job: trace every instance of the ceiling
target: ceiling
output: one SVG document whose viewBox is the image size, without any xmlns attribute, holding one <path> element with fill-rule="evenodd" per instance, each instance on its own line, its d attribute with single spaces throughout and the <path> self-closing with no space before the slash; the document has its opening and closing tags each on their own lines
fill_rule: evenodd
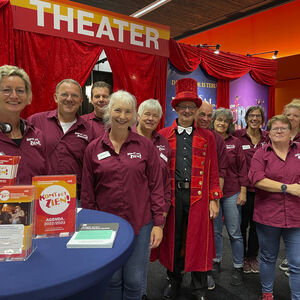
<svg viewBox="0 0 300 300">
<path fill-rule="evenodd" d="M 259 12 L 292 1 L 290 0 L 285 1 L 273 0 L 173 0 L 141 17 L 141 19 L 169 26 L 171 34 L 171 38 L 178 40 L 189 36 L 242 18 Z M 153 2 L 155 0 L 72 0 L 74 1 L 125 15 L 130 15 Z"/>
</svg>

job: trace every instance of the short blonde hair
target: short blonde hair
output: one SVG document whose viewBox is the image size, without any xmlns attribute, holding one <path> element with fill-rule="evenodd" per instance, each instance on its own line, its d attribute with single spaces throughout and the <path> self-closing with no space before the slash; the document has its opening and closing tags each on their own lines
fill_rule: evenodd
<svg viewBox="0 0 300 300">
<path fill-rule="evenodd" d="M 288 125 L 288 126 L 291 131 L 292 126 L 288 118 L 284 115 L 276 115 L 272 117 L 267 123 L 267 127 L 268 131 L 270 131 L 274 122 L 279 121 L 283 123 Z"/>
</svg>

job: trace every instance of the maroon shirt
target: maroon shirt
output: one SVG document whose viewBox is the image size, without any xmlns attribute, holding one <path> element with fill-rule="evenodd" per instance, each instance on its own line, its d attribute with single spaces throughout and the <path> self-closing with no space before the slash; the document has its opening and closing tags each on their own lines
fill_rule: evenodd
<svg viewBox="0 0 300 300">
<path fill-rule="evenodd" d="M 265 178 L 271 179 L 285 184 L 300 183 L 300 143 L 292 142 L 290 144 L 288 153 L 285 161 L 279 158 L 273 149 L 271 143 L 258 150 L 253 157 L 249 173 L 249 178 L 254 186 L 257 182 Z M 271 226 L 285 228 L 300 227 L 300 198 L 287 193 L 285 195 L 281 192 L 273 193 L 256 188 L 254 211 L 254 215 L 253 219 L 257 222 Z"/>
<path fill-rule="evenodd" d="M 172 201 L 171 198 L 171 178 L 169 168 L 170 161 L 171 155 L 171 150 L 167 139 L 161 135 L 156 131 L 153 131 L 152 136 L 152 141 L 153 143 L 156 147 L 159 152 L 160 160 L 162 168 L 162 172 L 164 185 L 164 193 L 165 205 L 164 212 L 168 212 L 169 209 Z"/>
<path fill-rule="evenodd" d="M 77 122 L 64 134 L 57 116 L 57 110 L 52 110 L 54 111 L 43 112 L 32 115 L 27 119 L 31 122 L 45 133 L 45 138 L 47 149 L 49 168 L 49 175 L 76 174 L 78 187 L 80 188 L 84 153 L 85 149 L 89 143 L 94 137 L 94 133 L 92 127 L 85 121 L 81 117 L 77 116 Z"/>
<path fill-rule="evenodd" d="M 223 197 L 229 197 L 239 192 L 240 192 L 241 186 L 245 186 L 245 187 L 249 185 L 248 178 L 246 161 L 244 152 L 243 152 L 241 143 L 239 139 L 230 135 L 225 139 L 226 148 L 228 160 L 229 165 L 227 171 L 227 176 L 225 177 L 223 191 Z"/>
<path fill-rule="evenodd" d="M 252 142 L 250 137 L 247 133 L 246 128 L 242 128 L 244 129 L 236 130 L 232 135 L 238 138 L 241 142 L 243 151 L 244 151 L 246 160 L 247 168 L 248 172 L 249 171 L 252 158 L 257 149 L 261 148 L 263 146 L 269 142 L 268 132 L 263 130 L 259 130 L 261 131 L 261 139 L 255 146 Z M 255 190 L 254 186 L 252 186 L 249 181 L 250 186 L 247 187 L 247 191 L 249 191 L 254 192 Z"/>
<path fill-rule="evenodd" d="M 163 215 L 165 203 L 164 198 L 164 192 L 162 174 L 158 153 L 150 140 L 130 131 L 129 135 L 120 150 L 119 155 L 115 151 L 106 131 L 103 137 L 95 140 L 87 147 L 84 158 L 81 199 L 81 204 L 83 208 L 94 209 L 112 213 L 124 218 L 132 225 L 136 235 L 142 227 L 147 224 L 153 219 L 153 225 L 162 225 L 165 221 Z"/>
<path fill-rule="evenodd" d="M 293 141 L 296 142 L 300 142 L 300 133 L 299 131 L 295 137 L 294 137 Z"/>
<path fill-rule="evenodd" d="M 83 115 L 80 117 L 86 121 L 92 126 L 96 136 L 94 137 L 101 137 L 104 133 L 105 128 L 104 130 L 103 120 L 97 117 L 96 117 L 94 112 L 91 112 L 91 113 Z"/>
<path fill-rule="evenodd" d="M 27 121 L 23 121 L 25 122 L 25 129 L 23 137 L 19 148 L 16 143 L 6 136 L 4 133 L 0 132 L 0 152 L 5 155 L 21 156 L 21 158 L 18 169 L 16 181 L 17 184 L 28 185 L 32 185 L 32 176 L 43 175 L 47 175 L 48 171 L 46 157 L 47 157 L 46 150 L 46 146 L 42 132 Z"/>
<path fill-rule="evenodd" d="M 225 178 L 226 177 L 226 173 L 228 166 L 228 160 L 226 148 L 224 140 L 215 130 L 210 129 L 213 133 L 215 137 L 217 154 L 218 161 L 218 165 L 219 177 Z"/>
</svg>

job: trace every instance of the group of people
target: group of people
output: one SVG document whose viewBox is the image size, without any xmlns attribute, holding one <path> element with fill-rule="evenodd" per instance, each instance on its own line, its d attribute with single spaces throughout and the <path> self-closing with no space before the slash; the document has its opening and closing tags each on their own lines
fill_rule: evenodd
<svg viewBox="0 0 300 300">
<path fill-rule="evenodd" d="M 283 115 L 275 116 L 268 121 L 268 132 L 263 130 L 265 114 L 260 105 L 248 108 L 245 118 L 247 125 L 245 129 L 235 130 L 231 111 L 222 107 L 213 112 L 212 106 L 198 97 L 196 81 L 190 78 L 179 79 L 176 83 L 176 96 L 170 102 L 178 116 L 171 126 L 156 132 L 162 116 L 162 109 L 158 100 L 150 99 L 142 102 L 138 108 L 135 97 L 129 93 L 121 90 L 111 94 L 111 86 L 103 82 L 97 82 L 92 86 L 91 98 L 95 112 L 79 117 L 78 110 L 83 100 L 81 86 L 73 79 L 64 79 L 59 83 L 53 96 L 58 108 L 52 111 L 37 113 L 24 120 L 19 116 L 25 107 L 30 104 L 32 96 L 30 80 L 25 70 L 8 65 L 0 67 L 0 123 L 11 125 L 11 130 L 0 132 L 0 153 L 21 156 L 17 180 L 17 184 L 31 184 L 31 176 L 53 174 L 75 174 L 77 178 L 78 199 L 81 207 L 109 212 L 125 218 L 132 226 L 135 234 L 133 252 L 127 263 L 114 273 L 107 289 L 108 300 L 146 299 L 148 261 L 158 259 L 167 270 L 168 283 L 163 292 L 165 299 L 173 299 L 180 294 L 180 285 L 185 272 L 191 272 L 191 289 L 196 300 L 206 300 L 207 289 L 214 289 L 214 277 L 221 271 L 222 251 L 222 226 L 224 221 L 230 239 L 233 260 L 232 285 L 240 285 L 243 280 L 243 273 L 260 272 L 262 287 L 262 300 L 272 299 L 275 266 L 281 235 L 285 243 L 292 299 L 300 299 L 300 223 L 300 143 L 300 100 L 295 100 L 286 106 Z"/>
</svg>

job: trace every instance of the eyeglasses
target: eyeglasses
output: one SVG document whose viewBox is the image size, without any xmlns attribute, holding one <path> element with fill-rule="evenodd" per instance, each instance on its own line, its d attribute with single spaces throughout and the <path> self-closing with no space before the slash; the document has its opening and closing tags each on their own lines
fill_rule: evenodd
<svg viewBox="0 0 300 300">
<path fill-rule="evenodd" d="M 187 109 L 191 110 L 192 111 L 196 109 L 198 107 L 196 106 L 189 106 L 183 105 L 181 106 L 177 106 L 180 110 L 185 111 Z"/>
<path fill-rule="evenodd" d="M 76 100 L 77 99 L 80 97 L 78 94 L 71 94 L 63 93 L 59 95 L 62 99 L 67 99 L 70 95 L 71 98 Z"/>
<path fill-rule="evenodd" d="M 261 114 L 249 114 L 249 118 L 255 118 L 256 116 L 257 119 L 261 119 L 262 118 Z"/>
<path fill-rule="evenodd" d="M 12 94 L 13 92 L 14 90 L 18 96 L 22 96 L 26 93 L 25 89 L 21 89 L 19 88 L 15 89 L 7 88 L 3 88 L 5 89 L 0 89 L 0 90 L 4 95 L 8 96 Z"/>
<path fill-rule="evenodd" d="M 270 131 L 274 131 L 275 132 L 282 131 L 284 132 L 290 129 L 287 127 L 274 127 L 276 128 L 271 128 Z"/>
</svg>

